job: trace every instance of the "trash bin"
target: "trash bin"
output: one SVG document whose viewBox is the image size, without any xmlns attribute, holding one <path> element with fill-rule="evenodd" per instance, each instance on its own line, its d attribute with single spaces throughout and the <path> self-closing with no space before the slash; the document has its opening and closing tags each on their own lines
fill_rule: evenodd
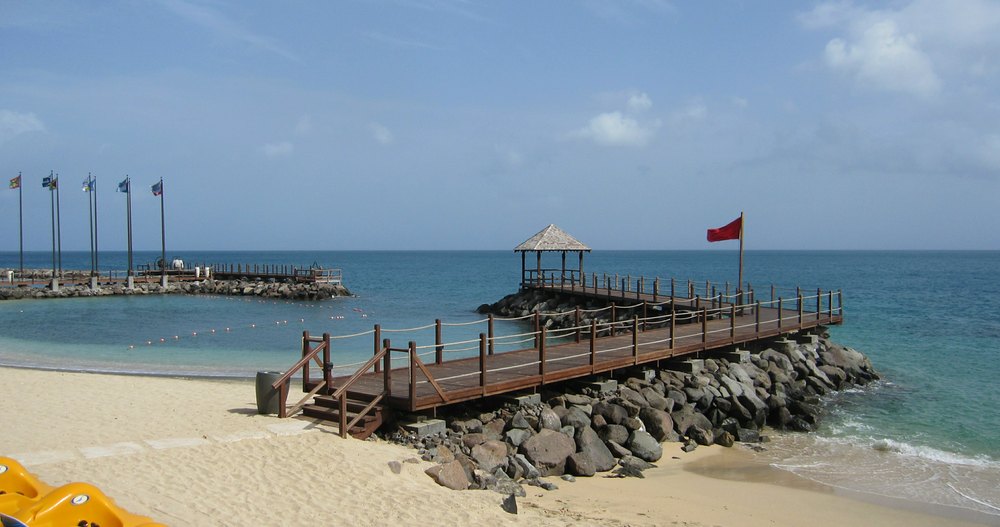
<svg viewBox="0 0 1000 527">
<path fill-rule="evenodd" d="M 278 390 L 272 387 L 273 383 L 279 379 L 283 374 L 283 372 L 267 371 L 261 371 L 256 373 L 256 395 L 257 409 L 259 414 L 278 414 L 281 403 Z M 290 383 L 290 379 L 285 382 L 286 390 Z"/>
</svg>

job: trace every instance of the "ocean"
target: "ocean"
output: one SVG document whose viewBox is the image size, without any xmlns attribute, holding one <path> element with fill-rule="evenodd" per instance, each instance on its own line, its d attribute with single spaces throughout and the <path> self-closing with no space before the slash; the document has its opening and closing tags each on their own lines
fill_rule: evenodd
<svg viewBox="0 0 1000 527">
<path fill-rule="evenodd" d="M 1000 251 L 748 251 L 745 256 L 745 276 L 763 296 L 769 285 L 843 291 L 846 323 L 830 329 L 833 340 L 866 353 L 884 379 L 871 386 L 842 393 L 826 399 L 827 417 L 816 434 L 773 434 L 766 450 L 756 454 L 774 466 L 845 491 L 945 507 L 1000 525 L 1000 408 L 995 381 L 1000 375 Z M 510 251 L 308 251 L 226 252 L 176 251 L 169 253 L 190 263 L 311 264 L 343 269 L 345 285 L 357 296 L 313 302 L 294 302 L 230 297 L 146 296 L 0 302 L 0 364 L 44 368 L 186 376 L 251 377 L 259 370 L 285 370 L 299 358 L 301 333 L 344 335 L 368 331 L 377 323 L 386 329 L 425 328 L 383 335 L 396 341 L 433 342 L 433 331 L 424 327 L 439 318 L 445 323 L 445 341 L 474 339 L 483 326 L 469 323 L 482 319 L 473 310 L 515 291 L 520 277 L 520 256 Z M 596 251 L 585 256 L 585 272 L 693 280 L 736 283 L 736 251 Z M 367 359 L 372 350 L 370 336 L 334 340 L 335 364 L 348 364 Z M 90 265 L 87 252 L 63 253 L 64 269 L 87 269 Z M 101 253 L 102 270 L 125 268 L 125 253 Z M 51 268 L 51 253 L 26 253 L 25 267 Z M 18 266 L 18 253 L 0 252 L 0 268 Z M 158 252 L 136 252 L 136 263 L 155 262 Z M 558 258 L 550 255 L 543 267 L 559 267 Z"/>
</svg>

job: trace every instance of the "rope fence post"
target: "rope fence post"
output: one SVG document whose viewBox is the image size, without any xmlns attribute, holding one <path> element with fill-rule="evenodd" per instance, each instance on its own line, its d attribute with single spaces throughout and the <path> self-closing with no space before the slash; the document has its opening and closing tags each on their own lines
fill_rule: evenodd
<svg viewBox="0 0 1000 527">
<path fill-rule="evenodd" d="M 533 329 L 535 334 L 534 337 L 534 347 L 539 350 L 539 336 L 541 324 L 540 323 L 540 313 L 536 310 L 533 317 Z"/>
<path fill-rule="evenodd" d="M 736 320 L 736 308 L 735 304 L 730 306 L 730 322 L 731 320 L 730 329 L 730 336 L 731 340 L 735 340 Z"/>
<path fill-rule="evenodd" d="M 596 373 L 596 346 L 597 324 L 596 319 L 591 319 L 591 327 L 590 340 L 589 344 L 591 373 L 592 374 Z"/>
<path fill-rule="evenodd" d="M 654 279 L 653 286 L 653 302 L 657 302 L 658 301 L 659 289 L 659 279 L 658 277 Z"/>
<path fill-rule="evenodd" d="M 755 331 L 758 335 L 760 332 L 760 301 L 755 301 Z"/>
<path fill-rule="evenodd" d="M 413 340 L 408 343 L 409 367 L 409 387 L 410 411 L 416 411 L 416 362 L 417 358 L 416 351 L 416 344 Z"/>
<path fill-rule="evenodd" d="M 331 351 L 331 342 L 329 333 L 325 332 L 322 337 L 323 355 L 323 381 L 326 387 L 325 392 L 330 395 L 332 389 L 332 372 Z"/>
<path fill-rule="evenodd" d="M 800 293 L 797 299 L 798 315 L 797 313 L 798 319 L 798 323 L 800 330 L 803 322 L 803 298 Z"/>
<path fill-rule="evenodd" d="M 782 299 L 780 296 L 777 301 L 778 307 L 778 316 L 777 323 L 779 331 L 781 330 L 782 326 L 783 312 Z"/>
<path fill-rule="evenodd" d="M 828 315 L 831 320 L 832 320 L 833 314 L 833 292 L 832 290 L 828 292 Z"/>
<path fill-rule="evenodd" d="M 816 317 L 816 321 L 820 320 L 821 315 L 822 311 L 822 291 L 820 287 L 817 290 Z"/>
<path fill-rule="evenodd" d="M 671 351 L 675 346 L 675 333 L 676 317 L 675 304 L 671 301 L 670 327 L 669 339 L 670 345 L 669 344 Z"/>
<path fill-rule="evenodd" d="M 383 374 L 384 390 L 386 391 L 387 397 L 391 396 L 391 360 L 390 339 L 384 339 L 382 343 L 385 353 L 383 359 L 384 363 Z"/>
<path fill-rule="evenodd" d="M 479 349 L 479 364 L 480 372 L 479 379 L 482 390 L 482 395 L 485 396 L 487 391 L 486 388 L 486 367 L 487 345 L 487 337 L 484 333 L 480 333 L 479 336 L 480 340 Z"/>
<path fill-rule="evenodd" d="M 380 324 L 374 324 L 373 343 L 373 356 L 378 354 L 380 351 L 379 347 L 381 339 L 381 329 Z M 375 362 L 374 369 L 375 373 L 381 372 L 381 365 L 379 362 Z"/>
<path fill-rule="evenodd" d="M 610 317 L 610 336 L 615 336 L 616 332 L 616 326 L 617 318 L 616 309 L 616 305 L 613 301 L 611 304 Z"/>
<path fill-rule="evenodd" d="M 546 361 L 546 335 L 547 329 L 543 327 L 539 333 L 539 374 L 541 377 L 541 384 L 545 385 Z"/>
<path fill-rule="evenodd" d="M 643 317 L 642 315 L 643 320 L 642 331 L 645 332 L 648 321 L 649 316 L 648 315 L 648 304 L 644 299 L 642 302 L 642 309 Z"/>
<path fill-rule="evenodd" d="M 440 319 L 435 319 L 435 363 L 439 365 L 443 362 L 443 357 L 444 349 L 442 335 L 442 323 Z"/>
<path fill-rule="evenodd" d="M 494 331 L 494 316 L 491 312 L 488 316 L 487 326 L 488 334 L 488 354 L 492 356 L 495 352 Z"/>
<path fill-rule="evenodd" d="M 708 319 L 707 308 L 701 308 L 701 314 L 702 330 L 701 334 L 702 338 L 702 342 L 704 345 L 707 341 L 707 321 Z"/>
<path fill-rule="evenodd" d="M 575 334 L 575 342 L 579 343 L 581 339 L 581 310 L 578 304 L 575 308 L 574 326 L 576 327 Z"/>
<path fill-rule="evenodd" d="M 639 334 L 638 327 L 638 316 L 633 316 L 632 333 L 632 345 L 633 351 L 634 365 L 638 365 L 639 361 L 638 334 Z"/>
</svg>

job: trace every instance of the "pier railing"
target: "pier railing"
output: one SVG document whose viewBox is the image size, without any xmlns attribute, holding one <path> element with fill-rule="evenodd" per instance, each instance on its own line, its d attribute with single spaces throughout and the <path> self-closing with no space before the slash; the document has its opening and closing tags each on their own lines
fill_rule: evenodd
<svg viewBox="0 0 1000 527">
<path fill-rule="evenodd" d="M 441 322 L 402 330 L 383 329 L 377 324 L 372 331 L 332 338 L 344 341 L 373 335 L 374 356 L 366 362 L 336 366 L 324 360 L 322 385 L 342 396 L 365 375 L 382 373 L 379 398 L 395 399 L 411 411 L 600 372 L 800 331 L 824 323 L 839 323 L 843 316 L 842 291 L 828 291 L 805 295 L 800 289 L 794 297 L 738 303 L 719 292 L 705 299 L 695 294 L 695 305 L 678 305 L 677 299 L 652 302 L 648 300 L 596 309 L 579 309 L 556 312 L 535 312 L 522 317 L 508 318 L 490 316 L 480 320 L 451 324 Z M 434 341 L 418 345 L 413 339 L 404 347 L 394 347 L 385 334 L 427 332 L 434 327 Z M 478 338 L 446 341 L 441 333 L 445 327 L 485 325 Z M 519 329 L 509 334 L 495 334 L 497 322 L 519 322 Z M 551 330 L 541 321 L 545 317 L 573 321 L 567 326 Z M 405 371 L 405 390 L 393 387 L 394 372 Z M 350 377 L 330 378 L 332 370 L 357 368 Z M 495 360 L 508 353 L 518 353 L 524 358 L 514 363 Z M 303 390 L 310 384 L 308 367 L 303 372 Z M 462 362 L 462 369 L 434 368 Z M 453 361 L 445 361 L 445 353 L 458 355 Z M 331 351 L 326 343 L 324 357 Z M 429 386 L 421 397 L 417 392 Z M 607 313 L 608 321 L 598 319 Z"/>
</svg>

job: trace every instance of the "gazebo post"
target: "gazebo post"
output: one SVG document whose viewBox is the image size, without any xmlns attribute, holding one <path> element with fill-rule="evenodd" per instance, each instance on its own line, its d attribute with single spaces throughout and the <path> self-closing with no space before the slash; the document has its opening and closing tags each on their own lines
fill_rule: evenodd
<svg viewBox="0 0 1000 527">
<path fill-rule="evenodd" d="M 561 282 L 563 285 L 565 281 L 566 263 L 566 252 L 564 249 L 561 253 Z"/>
<path fill-rule="evenodd" d="M 521 251 L 522 256 L 521 261 L 521 288 L 525 287 L 526 281 L 526 251 Z"/>
<path fill-rule="evenodd" d="M 578 251 L 579 259 L 579 266 L 578 270 L 580 279 L 581 280 L 581 284 L 583 283 L 584 271 L 583 260 L 584 262 L 584 251 Z"/>
<path fill-rule="evenodd" d="M 541 251 L 536 251 L 537 258 L 536 271 L 536 280 L 539 286 L 544 286 L 542 278 L 542 269 L 541 265 L 542 253 Z"/>
</svg>

